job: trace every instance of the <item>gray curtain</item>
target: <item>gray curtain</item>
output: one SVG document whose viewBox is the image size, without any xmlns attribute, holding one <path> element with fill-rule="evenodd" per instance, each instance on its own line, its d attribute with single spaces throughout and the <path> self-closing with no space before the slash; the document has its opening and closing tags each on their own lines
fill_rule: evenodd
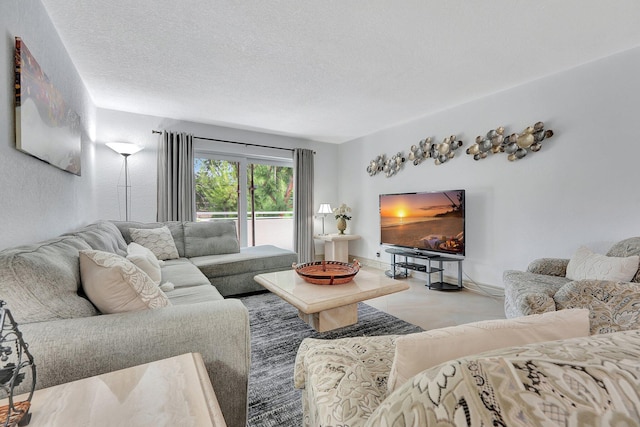
<svg viewBox="0 0 640 427">
<path fill-rule="evenodd" d="M 312 150 L 299 148 L 294 150 L 295 199 L 294 218 L 295 227 L 294 234 L 294 248 L 298 255 L 299 262 L 310 262 L 314 261 L 315 254 L 314 250 L 313 227 L 314 206 L 313 197 L 314 165 L 314 154 Z"/>
<path fill-rule="evenodd" d="M 184 133 L 176 133 L 163 131 L 160 137 L 158 154 L 157 209 L 157 221 L 194 221 L 196 212 L 195 205 L 193 135 Z"/>
</svg>

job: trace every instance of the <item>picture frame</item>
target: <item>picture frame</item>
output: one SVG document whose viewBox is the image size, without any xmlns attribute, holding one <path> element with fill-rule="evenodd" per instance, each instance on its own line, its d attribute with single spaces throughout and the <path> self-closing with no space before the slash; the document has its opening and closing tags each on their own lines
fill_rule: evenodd
<svg viewBox="0 0 640 427">
<path fill-rule="evenodd" d="M 18 150 L 70 173 L 81 176 L 81 169 L 82 146 L 81 139 L 81 123 L 79 115 L 72 109 L 38 63 L 22 40 L 16 36 L 15 43 L 15 122 L 16 147 Z"/>
</svg>

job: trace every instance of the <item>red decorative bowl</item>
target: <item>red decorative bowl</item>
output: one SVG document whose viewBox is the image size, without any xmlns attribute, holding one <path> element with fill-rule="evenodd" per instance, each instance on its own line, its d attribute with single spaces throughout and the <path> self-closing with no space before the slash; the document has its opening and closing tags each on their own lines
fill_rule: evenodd
<svg viewBox="0 0 640 427">
<path fill-rule="evenodd" d="M 297 265 L 295 262 L 292 266 L 297 274 L 309 283 L 320 285 L 335 285 L 344 284 L 352 281 L 355 276 L 358 272 L 360 268 L 360 263 L 356 260 L 351 264 L 335 261 L 319 261 Z"/>
</svg>

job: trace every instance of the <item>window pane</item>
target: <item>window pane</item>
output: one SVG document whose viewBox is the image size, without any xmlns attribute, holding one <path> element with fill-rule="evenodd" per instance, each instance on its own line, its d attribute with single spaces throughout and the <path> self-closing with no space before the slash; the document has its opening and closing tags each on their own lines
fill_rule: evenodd
<svg viewBox="0 0 640 427">
<path fill-rule="evenodd" d="M 237 221 L 238 211 L 238 173 L 239 163 L 222 160 L 199 158 L 194 160 L 195 178 L 195 186 L 197 221 L 206 221 L 218 219 L 232 219 Z"/>
<path fill-rule="evenodd" d="M 249 245 L 271 244 L 286 249 L 293 249 L 293 168 L 289 167 L 260 164 L 248 164 L 247 183 L 248 190 L 247 197 L 249 232 Z M 255 235 L 253 232 L 255 225 Z"/>
</svg>

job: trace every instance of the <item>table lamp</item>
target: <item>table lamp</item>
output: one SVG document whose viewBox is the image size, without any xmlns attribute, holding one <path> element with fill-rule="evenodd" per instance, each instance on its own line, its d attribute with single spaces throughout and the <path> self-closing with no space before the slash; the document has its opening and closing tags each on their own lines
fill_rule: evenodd
<svg viewBox="0 0 640 427">
<path fill-rule="evenodd" d="M 322 203 L 317 213 L 322 215 L 322 235 L 325 235 L 324 221 L 325 221 L 326 214 L 332 214 L 332 210 L 329 203 Z"/>
</svg>

